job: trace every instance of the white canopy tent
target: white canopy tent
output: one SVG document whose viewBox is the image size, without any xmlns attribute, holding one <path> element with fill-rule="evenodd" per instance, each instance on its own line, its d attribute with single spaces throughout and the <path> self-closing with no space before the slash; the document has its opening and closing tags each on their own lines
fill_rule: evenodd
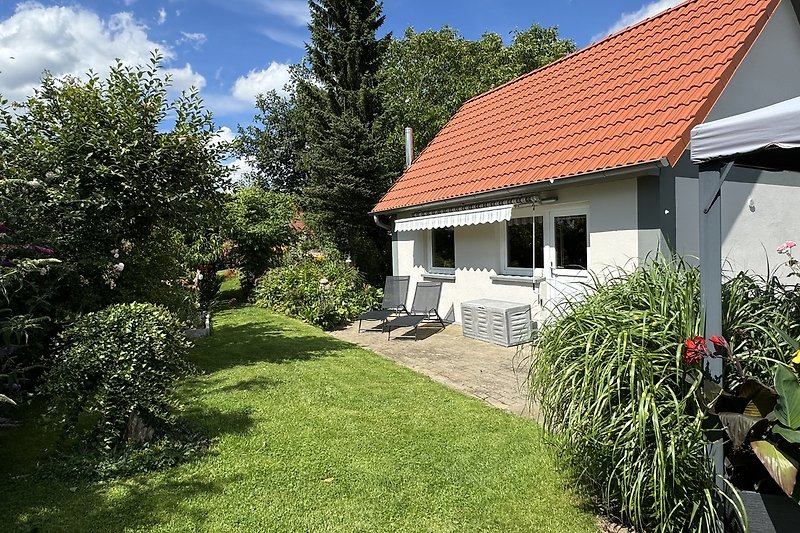
<svg viewBox="0 0 800 533">
<path fill-rule="evenodd" d="M 691 130 L 691 161 L 699 166 L 700 231 L 701 307 L 705 317 L 704 334 L 706 340 L 713 335 L 722 335 L 721 262 L 721 188 L 732 165 L 775 171 L 787 170 L 800 172 L 800 97 L 742 114 L 698 125 Z M 723 368 L 721 359 L 712 358 L 706 360 L 708 374 L 722 386 Z M 712 445 L 712 455 L 720 480 L 723 470 L 723 458 L 721 441 Z"/>
<path fill-rule="evenodd" d="M 733 162 L 737 165 L 772 170 L 793 170 L 800 171 L 800 104 L 800 97 L 742 114 L 699 125 L 691 131 L 691 155 L 693 163 L 700 164 L 711 162 Z"/>
</svg>

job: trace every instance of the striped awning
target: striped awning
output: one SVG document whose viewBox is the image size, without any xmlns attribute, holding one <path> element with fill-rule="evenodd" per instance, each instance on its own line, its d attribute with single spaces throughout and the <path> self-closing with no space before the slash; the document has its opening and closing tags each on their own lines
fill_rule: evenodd
<svg viewBox="0 0 800 533">
<path fill-rule="evenodd" d="M 513 204 L 504 205 L 467 210 L 440 213 L 395 220 L 395 231 L 399 232 L 406 231 L 413 231 L 449 227 L 473 225 L 506 221 L 511 219 Z"/>
</svg>

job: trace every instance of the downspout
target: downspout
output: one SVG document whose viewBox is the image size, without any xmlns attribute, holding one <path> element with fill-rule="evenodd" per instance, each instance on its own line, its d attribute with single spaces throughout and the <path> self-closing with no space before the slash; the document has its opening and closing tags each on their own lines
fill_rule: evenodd
<svg viewBox="0 0 800 533">
<path fill-rule="evenodd" d="M 376 214 L 373 217 L 374 223 L 381 228 L 384 229 L 390 234 L 393 232 L 393 227 L 385 223 L 380 220 L 380 215 Z"/>
</svg>

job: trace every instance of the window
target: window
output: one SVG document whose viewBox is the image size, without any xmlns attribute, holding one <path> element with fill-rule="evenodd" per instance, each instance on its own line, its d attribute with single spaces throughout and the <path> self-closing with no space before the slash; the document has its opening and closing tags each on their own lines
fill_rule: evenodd
<svg viewBox="0 0 800 533">
<path fill-rule="evenodd" d="M 553 216 L 554 244 L 554 269 L 583 270 L 588 269 L 587 252 L 588 243 L 587 238 L 587 215 L 572 215 L 568 216 Z"/>
<path fill-rule="evenodd" d="M 534 243 L 533 239 L 534 231 L 533 217 L 511 219 L 507 224 L 507 268 L 533 269 L 534 253 Z"/>
<path fill-rule="evenodd" d="M 498 228 L 498 238 L 503 242 L 501 276 L 515 276 L 528 278 L 585 277 L 588 272 L 590 257 L 588 222 L 589 218 L 588 205 L 578 203 L 555 206 L 537 206 L 535 211 L 530 211 L 508 221 Z"/>
<path fill-rule="evenodd" d="M 514 218 L 507 222 L 506 229 L 506 260 L 505 269 L 508 274 L 533 275 L 533 268 L 540 269 L 544 268 L 544 223 L 542 215 L 534 217 Z"/>
<path fill-rule="evenodd" d="M 455 254 L 454 231 L 452 227 L 449 228 L 437 228 L 431 230 L 431 264 L 432 268 L 437 269 L 453 270 L 455 267 Z"/>
</svg>

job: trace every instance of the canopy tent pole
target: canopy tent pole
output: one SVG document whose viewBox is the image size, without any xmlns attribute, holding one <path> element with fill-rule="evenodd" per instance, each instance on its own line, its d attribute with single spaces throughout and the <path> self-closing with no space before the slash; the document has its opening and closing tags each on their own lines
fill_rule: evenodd
<svg viewBox="0 0 800 533">
<path fill-rule="evenodd" d="M 722 261 L 721 246 L 721 187 L 728 169 L 723 172 L 724 163 L 719 162 L 702 163 L 699 168 L 700 263 L 701 283 L 701 310 L 704 320 L 704 337 L 708 339 L 715 335 L 722 336 L 722 297 L 721 293 L 722 279 L 721 265 Z M 724 457 L 722 439 L 709 444 L 708 452 L 716 474 L 716 483 L 720 488 L 724 488 Z M 721 387 L 723 384 L 723 363 L 721 358 L 706 358 L 704 363 L 707 375 Z M 710 341 L 706 341 L 712 353 L 714 349 Z"/>
</svg>

